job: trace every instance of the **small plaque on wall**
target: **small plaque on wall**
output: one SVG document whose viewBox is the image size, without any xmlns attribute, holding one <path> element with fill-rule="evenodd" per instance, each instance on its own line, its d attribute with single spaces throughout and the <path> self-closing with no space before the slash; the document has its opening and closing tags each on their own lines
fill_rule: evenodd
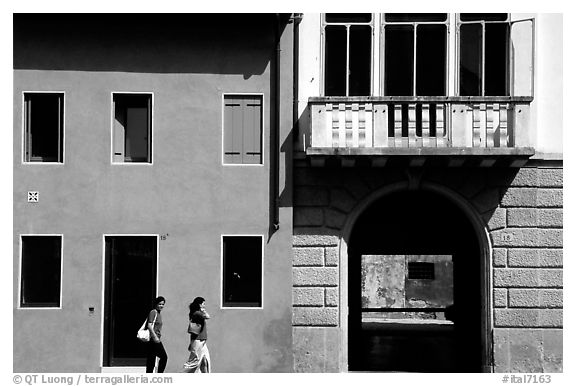
<svg viewBox="0 0 576 386">
<path fill-rule="evenodd" d="M 39 192 L 37 191 L 28 191 L 28 202 L 35 203 L 39 202 Z"/>
</svg>

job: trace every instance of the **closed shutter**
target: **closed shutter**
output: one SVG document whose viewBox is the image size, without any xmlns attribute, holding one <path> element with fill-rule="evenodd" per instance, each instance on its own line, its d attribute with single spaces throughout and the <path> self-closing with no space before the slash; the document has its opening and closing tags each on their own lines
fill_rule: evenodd
<svg viewBox="0 0 576 386">
<path fill-rule="evenodd" d="M 258 164 L 262 163 L 262 98 L 251 96 L 225 96 L 224 105 L 224 163 L 229 164 Z"/>
</svg>

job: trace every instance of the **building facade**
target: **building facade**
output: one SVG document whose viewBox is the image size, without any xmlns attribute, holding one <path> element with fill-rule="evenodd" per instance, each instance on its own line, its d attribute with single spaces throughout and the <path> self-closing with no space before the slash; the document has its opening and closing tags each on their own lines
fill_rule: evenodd
<svg viewBox="0 0 576 386">
<path fill-rule="evenodd" d="M 187 305 L 197 296 L 205 297 L 209 314 L 209 344 L 215 372 L 337 372 L 362 371 L 471 372 L 562 372 L 563 281 L 562 15 L 550 14 L 328 14 L 109 15 L 14 15 L 14 286 L 14 372 L 94 372 L 143 371 L 143 346 L 134 338 L 155 296 L 165 296 L 163 339 L 169 357 L 166 372 L 178 372 L 187 357 Z M 43 328 L 53 333 L 39 337 L 28 333 Z"/>
<path fill-rule="evenodd" d="M 292 115 L 292 40 L 287 15 L 230 15 L 98 15 L 14 15 L 14 315 L 14 372 L 86 372 L 143 370 L 143 346 L 134 338 L 157 295 L 165 296 L 163 342 L 169 357 L 166 372 L 179 372 L 188 354 L 188 304 L 197 296 L 203 296 L 212 318 L 209 323 L 209 343 L 215 372 L 287 372 L 292 370 L 291 335 L 291 207 L 273 197 L 287 198 L 286 174 L 291 156 L 289 137 Z M 29 331 L 52 331 L 39 337 Z M 270 138 L 283 146 L 280 154 Z"/>
<path fill-rule="evenodd" d="M 562 15 L 545 14 L 304 14 L 297 26 L 297 128 L 295 132 L 294 193 L 293 330 L 295 371 L 562 372 L 562 78 Z"/>
</svg>

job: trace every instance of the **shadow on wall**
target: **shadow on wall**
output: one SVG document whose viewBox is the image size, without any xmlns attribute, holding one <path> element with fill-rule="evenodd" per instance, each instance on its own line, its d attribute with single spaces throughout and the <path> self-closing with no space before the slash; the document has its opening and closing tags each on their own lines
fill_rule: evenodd
<svg viewBox="0 0 576 386">
<path fill-rule="evenodd" d="M 14 70 L 114 71 L 121 72 L 169 73 L 236 74 L 242 74 L 246 78 L 264 73 L 275 51 L 274 33 L 276 28 L 275 14 L 45 14 L 14 14 L 14 47 L 13 56 Z"/>
</svg>

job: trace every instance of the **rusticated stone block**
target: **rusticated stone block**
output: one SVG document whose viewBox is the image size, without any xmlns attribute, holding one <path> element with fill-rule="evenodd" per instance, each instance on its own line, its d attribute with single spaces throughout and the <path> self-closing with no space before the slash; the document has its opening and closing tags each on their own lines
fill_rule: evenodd
<svg viewBox="0 0 576 386">
<path fill-rule="evenodd" d="M 535 249 L 515 248 L 508 251 L 508 263 L 509 267 L 563 267 L 563 249 Z"/>
<path fill-rule="evenodd" d="M 492 238 L 494 247 L 520 247 L 561 248 L 563 245 L 563 231 L 559 229 L 527 228 L 508 228 L 492 231 L 490 234 Z"/>
<path fill-rule="evenodd" d="M 507 307 L 508 305 L 508 290 L 503 288 L 495 288 L 494 291 L 494 306 L 497 307 Z"/>
<path fill-rule="evenodd" d="M 294 231 L 293 242 L 293 246 L 337 246 L 339 243 L 339 238 L 337 235 L 333 235 L 320 233 L 320 230 L 316 228 L 315 229 L 294 227 Z"/>
<path fill-rule="evenodd" d="M 293 266 L 322 266 L 324 258 L 324 248 L 320 247 L 297 247 L 293 249 Z"/>
<path fill-rule="evenodd" d="M 563 189 L 558 189 L 543 188 L 538 190 L 537 195 L 537 200 L 536 207 L 563 207 Z"/>
<path fill-rule="evenodd" d="M 538 188 L 509 188 L 505 193 L 501 201 L 500 205 L 503 207 L 536 207 L 538 201 L 537 196 Z"/>
<path fill-rule="evenodd" d="M 498 327 L 562 327 L 563 323 L 562 310 L 552 309 L 503 309 L 497 308 L 494 310 L 495 326 Z"/>
<path fill-rule="evenodd" d="M 317 306 L 319 307 L 324 306 L 324 288 L 319 287 L 305 288 L 302 287 L 298 288 L 293 288 L 293 306 Z"/>
<path fill-rule="evenodd" d="M 495 230 L 505 228 L 507 225 L 506 213 L 506 209 L 501 208 L 497 208 L 491 213 L 489 212 L 484 215 L 483 216 L 487 224 L 489 230 Z"/>
<path fill-rule="evenodd" d="M 339 248 L 335 247 L 330 247 L 325 249 L 325 265 L 328 266 L 338 266 L 339 262 Z"/>
<path fill-rule="evenodd" d="M 327 267 L 293 267 L 293 286 L 337 286 L 339 281 L 339 272 L 337 268 Z"/>
<path fill-rule="evenodd" d="M 563 304 L 563 291 L 560 289 L 509 289 L 509 307 L 514 308 L 518 307 L 521 308 L 561 308 Z"/>
<path fill-rule="evenodd" d="M 325 288 L 325 305 L 331 307 L 333 307 L 338 306 L 339 300 L 339 288 L 335 287 Z"/>
<path fill-rule="evenodd" d="M 294 190 L 294 206 L 324 206 L 328 205 L 329 201 L 328 191 L 326 188 L 310 187 L 299 187 Z"/>
<path fill-rule="evenodd" d="M 540 269 L 528 268 L 524 269 L 520 268 L 494 268 L 494 287 L 534 287 L 532 288 L 544 287 L 561 288 L 563 284 L 562 279 L 562 275 L 563 273 L 561 269 Z"/>
<path fill-rule="evenodd" d="M 324 209 L 325 217 L 325 226 L 332 228 L 341 229 L 344 227 L 347 217 L 347 215 L 339 211 L 329 208 Z"/>
<path fill-rule="evenodd" d="M 510 185 L 516 187 L 538 187 L 538 169 L 533 167 L 529 167 L 527 168 L 523 168 L 519 169 L 513 180 Z"/>
<path fill-rule="evenodd" d="M 322 373 L 339 372 L 340 339 L 338 328 L 330 327 L 316 327 L 312 328 L 306 327 L 294 327 L 292 336 L 293 338 L 294 362 L 294 371 L 298 373 Z"/>
<path fill-rule="evenodd" d="M 324 214 L 322 208 L 308 207 L 296 207 L 294 210 L 294 226 L 322 226 L 324 223 Z"/>
<path fill-rule="evenodd" d="M 333 189 L 330 193 L 330 205 L 331 207 L 347 213 L 351 211 L 357 203 L 356 199 L 347 191 L 343 189 Z"/>
<path fill-rule="evenodd" d="M 563 187 L 563 168 L 538 168 L 538 186 L 543 187 Z"/>
<path fill-rule="evenodd" d="M 493 210 L 499 206 L 500 202 L 500 194 L 498 188 L 484 189 L 471 200 L 472 203 L 479 213 L 485 213 L 489 211 Z"/>
<path fill-rule="evenodd" d="M 506 248 L 494 248 L 493 251 L 493 263 L 494 267 L 505 267 L 507 263 L 507 258 L 508 252 Z"/>
<path fill-rule="evenodd" d="M 508 226 L 513 227 L 531 227 L 554 228 L 563 228 L 563 210 L 559 208 L 559 209 L 516 208 L 509 208 L 507 215 Z"/>
<path fill-rule="evenodd" d="M 293 326 L 338 326 L 338 308 L 332 307 L 293 307 Z"/>
</svg>

